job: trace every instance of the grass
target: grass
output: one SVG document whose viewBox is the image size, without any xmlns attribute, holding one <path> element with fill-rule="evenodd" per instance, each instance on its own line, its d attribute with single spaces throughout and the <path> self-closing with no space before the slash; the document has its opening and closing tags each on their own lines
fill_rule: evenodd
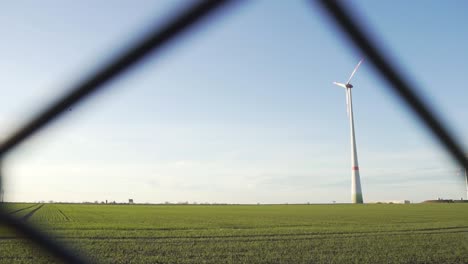
<svg viewBox="0 0 468 264">
<path fill-rule="evenodd" d="M 66 243 L 80 253 L 91 256 L 92 260 L 107 263 L 319 263 L 468 263 L 468 204 L 432 204 L 394 205 L 382 204 L 356 205 L 241 205 L 215 206 L 193 205 L 106 205 L 76 204 L 46 204 L 30 215 L 40 205 L 24 204 L 10 204 L 8 210 L 20 218 L 29 215 L 26 221 L 42 228 L 62 243 Z M 21 238 L 4 231 L 0 236 L 0 263 L 46 263 L 52 260 Z"/>
</svg>

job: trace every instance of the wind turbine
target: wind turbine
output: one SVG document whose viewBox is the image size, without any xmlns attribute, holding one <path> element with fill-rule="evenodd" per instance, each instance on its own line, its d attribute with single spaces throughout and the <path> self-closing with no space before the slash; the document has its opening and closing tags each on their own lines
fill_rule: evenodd
<svg viewBox="0 0 468 264">
<path fill-rule="evenodd" d="M 350 82 L 353 77 L 360 66 L 364 59 L 361 59 L 351 74 L 346 84 L 342 83 L 334 82 L 332 83 L 345 89 L 346 94 L 347 110 L 348 115 L 350 124 L 351 144 L 351 158 L 352 168 L 351 172 L 352 176 L 352 187 L 351 191 L 352 195 L 352 203 L 362 204 L 363 202 L 362 190 L 361 187 L 359 170 L 357 152 L 355 135 L 353 114 L 351 89 L 353 86 Z"/>
</svg>

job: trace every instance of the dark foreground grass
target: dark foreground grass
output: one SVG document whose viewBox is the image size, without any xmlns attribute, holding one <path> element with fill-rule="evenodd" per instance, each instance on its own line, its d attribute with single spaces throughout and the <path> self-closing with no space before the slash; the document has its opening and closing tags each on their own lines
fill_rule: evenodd
<svg viewBox="0 0 468 264">
<path fill-rule="evenodd" d="M 66 243 L 82 254 L 89 255 L 95 261 L 107 263 L 468 263 L 468 204 L 360 205 L 266 205 L 220 206 L 112 205 L 46 204 L 24 220 L 42 227 L 62 243 Z M 0 263 L 45 263 L 52 260 L 38 250 L 13 234 L 3 231 L 0 241 Z M 9 205 L 13 214 L 24 217 L 41 205 L 23 204 Z"/>
</svg>

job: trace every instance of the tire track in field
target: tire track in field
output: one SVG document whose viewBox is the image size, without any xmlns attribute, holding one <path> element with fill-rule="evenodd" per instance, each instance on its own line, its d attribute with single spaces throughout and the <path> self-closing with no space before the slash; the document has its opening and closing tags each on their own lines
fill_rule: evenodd
<svg viewBox="0 0 468 264">
<path fill-rule="evenodd" d="M 329 234 L 324 233 L 318 234 L 304 234 L 256 235 L 228 236 L 172 236 L 162 237 L 140 236 L 130 236 L 126 237 L 118 236 L 62 236 L 64 235 L 53 236 L 57 239 L 74 240 L 86 240 L 97 241 L 101 240 L 114 241 L 129 241 L 133 240 L 148 241 L 164 241 L 164 243 L 174 244 L 187 243 L 206 243 L 229 242 L 255 242 L 268 241 L 272 242 L 277 241 L 301 241 L 316 240 L 339 239 L 349 239 L 363 237 L 394 236 L 434 235 L 438 235 L 462 233 L 468 233 L 468 230 L 446 230 L 448 231 L 438 232 L 424 231 L 409 233 L 401 231 L 387 232 L 372 232 L 339 233 Z M 22 239 L 15 236 L 1 236 L 0 240 L 11 239 Z"/>
<path fill-rule="evenodd" d="M 19 212 L 33 207 L 39 205 L 37 204 L 33 204 L 33 205 L 22 208 L 9 212 L 7 213 L 11 215 Z"/>
<path fill-rule="evenodd" d="M 381 230 L 359 231 L 323 232 L 316 231 L 308 232 L 273 233 L 256 234 L 253 236 L 264 237 L 277 237 L 286 236 L 325 235 L 353 235 L 376 234 L 407 233 L 427 233 L 433 231 L 432 233 L 439 231 L 453 230 L 468 229 L 468 226 L 452 226 L 450 227 L 441 227 L 409 229 Z M 201 230 L 206 231 L 215 231 L 218 229 L 208 228 L 106 228 L 105 231 L 115 231 L 119 232 L 132 231 L 152 231 L 156 232 L 165 231 L 197 231 Z M 236 237 L 250 237 L 253 235 L 247 234 L 234 234 L 230 235 L 215 235 L 181 236 L 168 236 L 168 238 L 184 238 L 188 237 L 201 238 Z M 102 231 L 102 228 L 69 228 L 63 227 L 61 228 L 50 228 L 50 230 L 58 231 L 62 230 L 71 231 L 69 230 L 82 231 L 93 231 L 97 230 Z M 220 228 L 227 230 L 248 230 L 254 228 Z"/>
<path fill-rule="evenodd" d="M 321 234 L 328 235 L 356 234 L 377 233 L 411 232 L 432 231 L 439 231 L 457 229 L 468 229 L 468 225 L 463 225 L 461 226 L 435 227 L 400 229 L 388 230 L 384 230 L 342 231 L 327 232 L 313 231 L 309 232 L 289 233 L 259 234 L 259 236 L 264 235 L 268 236 L 296 234 L 309 235 L 317 235 Z M 207 231 L 226 230 L 233 231 L 248 230 L 252 230 L 256 229 L 261 230 L 267 229 L 270 227 L 255 228 L 245 227 L 228 228 L 224 227 L 220 228 L 164 228 L 156 227 L 142 228 L 136 227 L 138 228 L 107 228 L 104 230 L 113 231 L 153 231 L 157 232 L 161 231 Z M 91 227 L 89 228 L 84 227 L 82 228 L 78 227 L 76 228 L 58 227 L 56 228 L 51 228 L 51 230 L 72 230 L 87 231 L 102 230 L 102 228 Z M 274 227 L 274 229 L 278 228 L 283 229 L 285 226 Z M 296 225 L 293 227 L 301 227 L 300 225 Z M 310 225 L 305 225 L 302 227 L 307 227 Z"/>
<path fill-rule="evenodd" d="M 23 221 L 26 221 L 35 213 L 45 205 L 43 204 L 41 204 L 41 205 L 31 211 L 20 219 Z"/>
<path fill-rule="evenodd" d="M 55 236 L 55 238 L 64 239 L 89 240 L 134 240 L 163 241 L 166 243 L 193 243 L 194 241 L 202 243 L 203 242 L 212 243 L 217 241 L 220 242 L 244 242 L 267 241 L 298 241 L 309 240 L 346 239 L 364 237 L 393 236 L 436 235 L 463 233 L 468 233 L 468 230 L 448 230 L 440 232 L 421 230 L 422 231 L 409 233 L 404 231 L 380 232 L 364 232 L 332 233 L 290 234 L 273 234 L 251 235 L 234 235 L 220 236 L 216 235 L 210 236 L 168 236 L 164 237 L 150 236 L 71 236 Z"/>
<path fill-rule="evenodd" d="M 206 244 L 215 243 L 247 243 L 270 242 L 304 241 L 321 241 L 325 240 L 348 239 L 367 238 L 371 236 L 359 235 L 354 235 L 352 236 L 324 236 L 302 237 L 278 238 L 253 237 L 249 238 L 237 239 L 192 239 L 194 238 L 186 239 L 169 239 L 153 237 L 79 237 L 55 236 L 56 239 L 73 240 L 104 241 L 110 242 L 113 241 L 130 241 L 128 242 L 136 241 L 159 242 L 166 244 L 171 244 L 176 245 L 197 243 L 198 244 L 202 243 Z M 456 232 L 432 233 L 422 233 L 425 235 L 445 235 L 451 233 L 462 233 L 454 231 Z M 403 234 L 390 234 L 394 236 Z M 464 233 L 468 232 L 467 230 Z"/>
<path fill-rule="evenodd" d="M 63 217 L 68 221 L 72 220 L 58 208 L 56 208 Z"/>
</svg>

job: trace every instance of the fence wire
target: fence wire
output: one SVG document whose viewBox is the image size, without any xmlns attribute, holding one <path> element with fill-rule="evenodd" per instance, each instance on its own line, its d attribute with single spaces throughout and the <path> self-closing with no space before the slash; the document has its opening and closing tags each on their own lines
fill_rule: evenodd
<svg viewBox="0 0 468 264">
<path fill-rule="evenodd" d="M 0 165 L 6 154 L 28 138 L 56 119 L 70 107 L 83 101 L 105 86 L 108 82 L 122 74 L 150 54 L 160 51 L 163 46 L 167 45 L 181 34 L 191 29 L 198 23 L 209 15 L 220 11 L 221 7 L 227 6 L 230 2 L 239 2 L 230 0 L 206 0 L 197 3 L 191 7 L 182 12 L 174 19 L 161 28 L 156 28 L 132 48 L 118 56 L 106 66 L 97 71 L 88 78 L 70 88 L 70 92 L 47 107 L 9 137 L 0 146 Z M 449 132 L 435 114 L 416 92 L 415 86 L 408 81 L 375 44 L 376 43 L 353 18 L 349 9 L 345 8 L 342 2 L 337 0 L 311 0 L 311 3 L 323 9 L 332 22 L 346 35 L 352 45 L 365 55 L 379 75 L 387 82 L 389 86 L 414 113 L 445 148 L 449 155 L 464 168 L 468 169 L 468 164 L 461 146 Z M 39 230 L 13 217 L 6 212 L 3 206 L 0 206 L 0 222 L 27 238 L 58 259 L 66 263 L 88 263 L 87 259 L 54 240 Z M 2 174 L 0 170 L 0 190 L 2 190 Z"/>
</svg>

